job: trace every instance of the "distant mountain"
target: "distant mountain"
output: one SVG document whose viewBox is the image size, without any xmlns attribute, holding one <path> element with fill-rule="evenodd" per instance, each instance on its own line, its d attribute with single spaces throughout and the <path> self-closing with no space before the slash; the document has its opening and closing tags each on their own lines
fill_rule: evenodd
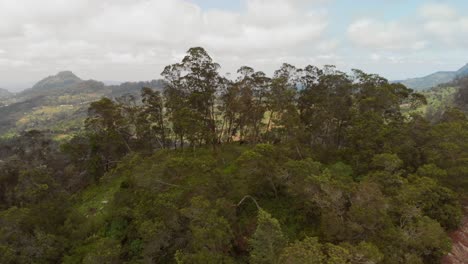
<svg viewBox="0 0 468 264">
<path fill-rule="evenodd" d="M 111 90 L 110 96 L 112 97 L 116 97 L 120 96 L 124 94 L 130 94 L 134 95 L 138 97 L 140 95 L 141 89 L 141 88 L 145 87 L 152 88 L 157 90 L 161 90 L 164 86 L 165 82 L 162 80 L 150 80 L 152 81 L 130 82 L 124 82 L 118 85 L 114 85 L 108 86 Z"/>
<path fill-rule="evenodd" d="M 81 82 L 82 80 L 70 71 L 63 71 L 61 72 L 60 72 L 56 75 L 47 77 L 35 84 L 32 88 L 33 89 L 44 89 L 61 88 L 65 87 Z"/>
<path fill-rule="evenodd" d="M 467 76 L 468 74 L 468 62 L 467 64 L 458 70 L 457 73 L 458 76 Z"/>
<path fill-rule="evenodd" d="M 456 77 L 456 72 L 444 71 L 440 71 L 442 72 L 437 72 L 426 76 L 424 77 L 417 78 L 413 78 L 401 81 L 395 81 L 403 84 L 409 88 L 417 90 L 423 90 L 431 88 L 439 85 L 440 84 L 447 83 L 453 81 Z"/>
<path fill-rule="evenodd" d="M 106 85 L 119 85 L 124 82 L 120 81 L 106 80 L 105 80 L 101 81 Z"/>
<path fill-rule="evenodd" d="M 126 94 L 130 94 L 138 98 L 143 87 L 148 87 L 157 90 L 162 90 L 164 83 L 162 80 L 155 80 L 143 82 L 127 82 L 117 85 L 106 85 L 102 82 L 93 80 L 83 80 L 69 71 L 63 71 L 55 75 L 44 78 L 31 88 L 5 98 L 0 97 L 0 136 L 10 133 L 16 133 L 20 131 L 33 129 L 46 130 L 50 130 L 56 134 L 68 134 L 81 128 L 86 115 L 89 104 L 103 97 L 115 98 Z"/>
<path fill-rule="evenodd" d="M 457 71 L 441 71 L 428 75 L 424 77 L 395 81 L 403 84 L 409 88 L 417 90 L 425 90 L 430 88 L 435 87 L 441 84 L 448 83 L 453 81 L 459 77 L 468 76 L 468 63 Z"/>
</svg>

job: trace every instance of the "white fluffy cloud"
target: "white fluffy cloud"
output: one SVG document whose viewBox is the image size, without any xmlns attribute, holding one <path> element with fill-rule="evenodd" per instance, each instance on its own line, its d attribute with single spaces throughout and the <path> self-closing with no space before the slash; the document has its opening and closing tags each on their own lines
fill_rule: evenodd
<svg viewBox="0 0 468 264">
<path fill-rule="evenodd" d="M 416 30 L 396 22 L 387 22 L 389 23 L 382 22 L 372 19 L 360 19 L 351 24 L 348 29 L 348 35 L 355 44 L 368 48 L 384 50 L 394 50 L 411 49 L 416 50 L 424 48 L 427 44 L 425 40 L 419 37 Z"/>
<path fill-rule="evenodd" d="M 420 14 L 425 17 L 432 19 L 451 19 L 457 15 L 457 13 L 454 8 L 448 5 L 439 3 L 431 3 L 423 6 L 420 10 Z"/>
<path fill-rule="evenodd" d="M 464 14 L 460 14 L 452 7 L 450 5 L 433 3 L 435 4 L 429 4 L 423 7 L 420 12 L 425 21 L 423 27 L 426 34 L 434 39 L 439 41 L 445 45 L 454 46 L 459 46 L 468 44 L 468 15 Z"/>
<path fill-rule="evenodd" d="M 130 80 L 158 78 L 163 66 L 173 62 L 191 46 L 201 45 L 209 50 L 227 69 L 232 71 L 242 63 L 251 63 L 268 71 L 280 65 L 270 63 L 279 57 L 301 55 L 312 58 L 318 51 L 326 53 L 331 51 L 322 47 L 334 42 L 325 38 L 324 34 L 328 21 L 328 15 L 320 5 L 321 0 L 308 1 L 302 0 L 244 0 L 245 8 L 240 11 L 216 10 L 204 10 L 189 0 L 40 0 L 0 0 L 0 46 L 2 51 L 0 65 L 0 74 L 4 80 L 8 78 L 14 79 L 29 73 L 35 78 L 63 69 L 72 69 L 94 78 L 103 79 L 121 78 Z M 20 73 L 11 68 L 16 65 L 24 65 L 24 71 Z"/>
<path fill-rule="evenodd" d="M 425 48 L 436 48 L 459 47 L 468 44 L 468 16 L 464 14 L 460 14 L 455 8 L 449 5 L 440 3 L 431 3 L 421 6 L 416 14 L 411 18 L 407 20 L 381 21 L 377 19 L 361 18 L 353 22 L 348 28 L 348 35 L 351 41 L 358 46 L 373 49 L 400 51 L 412 51 L 421 50 Z"/>
<path fill-rule="evenodd" d="M 232 72 L 244 64 L 270 73 L 285 61 L 302 67 L 307 64 L 335 64 L 344 70 L 355 67 L 394 78 L 416 69 L 434 70 L 443 69 L 433 61 L 448 60 L 447 51 L 451 53 L 452 65 L 461 64 L 463 59 L 456 53 L 468 45 L 468 15 L 450 5 L 438 3 L 424 4 L 406 18 L 386 16 L 385 20 L 364 15 L 357 6 L 353 9 L 330 0 L 225 0 L 241 2 L 239 9 L 206 9 L 196 4 L 196 0 L 0 0 L 0 86 L 18 81 L 30 84 L 43 77 L 61 70 L 72 70 L 82 77 L 103 80 L 140 80 L 158 78 L 164 66 L 180 60 L 189 47 L 202 46 L 222 65 L 223 72 Z M 379 0 L 388 4 L 389 0 Z"/>
<path fill-rule="evenodd" d="M 224 11 L 209 11 L 204 14 L 204 24 L 205 30 L 199 39 L 201 45 L 227 53 L 240 54 L 247 53 L 250 55 L 261 53 L 280 53 L 285 51 L 289 51 L 294 47 L 304 48 L 306 44 L 316 43 L 322 40 L 322 36 L 327 24 L 327 17 L 323 12 L 310 10 L 306 11 L 302 11 L 297 3 L 293 1 L 275 0 L 271 1 L 255 0 L 251 0 L 247 2 L 247 10 L 245 14 L 240 14 Z M 318 48 L 318 45 L 310 45 L 310 49 Z"/>
<path fill-rule="evenodd" d="M 390 10 L 385 10 L 385 16 L 377 16 L 378 12 L 368 12 L 374 15 L 362 15 L 355 16 L 346 29 L 346 33 L 349 43 L 345 44 L 347 53 L 346 61 L 348 66 L 354 67 L 381 74 L 390 79 L 402 79 L 423 76 L 440 70 L 456 70 L 467 63 L 468 56 L 466 46 L 468 42 L 468 15 L 461 12 L 461 6 L 466 6 L 466 3 L 454 2 L 450 4 L 441 1 L 421 4 L 414 11 L 404 10 L 396 15 L 391 14 L 399 7 L 407 7 L 404 3 L 385 1 Z"/>
</svg>

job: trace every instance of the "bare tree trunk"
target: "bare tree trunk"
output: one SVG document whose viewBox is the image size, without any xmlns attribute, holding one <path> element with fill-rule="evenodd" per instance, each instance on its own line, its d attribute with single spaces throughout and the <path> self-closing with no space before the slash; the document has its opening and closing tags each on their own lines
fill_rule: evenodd
<svg viewBox="0 0 468 264">
<path fill-rule="evenodd" d="M 132 152 L 132 150 L 127 141 L 120 131 L 117 130 L 118 135 L 119 134 L 123 141 L 126 147 L 129 152 Z"/>
<path fill-rule="evenodd" d="M 232 124 L 233 120 L 232 115 L 229 119 L 228 134 L 228 142 L 229 144 L 232 140 Z"/>
<path fill-rule="evenodd" d="M 278 198 L 278 194 L 277 189 L 272 179 L 270 177 L 269 181 L 271 185 L 275 195 L 275 198 Z"/>
<path fill-rule="evenodd" d="M 226 118 L 223 118 L 223 123 L 219 134 L 218 139 L 217 138 L 218 143 L 222 143 L 222 138 L 224 134 L 224 129 L 226 122 Z"/>
<path fill-rule="evenodd" d="M 267 128 L 266 132 L 269 132 L 270 130 L 271 123 L 273 115 L 274 115 L 274 111 L 271 111 L 269 119 L 267 126 Z"/>
</svg>

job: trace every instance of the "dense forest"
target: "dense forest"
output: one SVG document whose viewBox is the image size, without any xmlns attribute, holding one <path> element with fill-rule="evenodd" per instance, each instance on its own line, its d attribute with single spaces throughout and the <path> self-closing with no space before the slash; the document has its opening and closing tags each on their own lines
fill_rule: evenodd
<svg viewBox="0 0 468 264">
<path fill-rule="evenodd" d="M 270 77 L 247 66 L 241 67 L 234 77 L 223 77 L 218 66 L 203 48 L 191 48 L 180 63 L 167 66 L 162 73 L 165 81 L 163 92 L 143 86 L 140 96 L 126 95 L 115 98 L 104 97 L 91 103 L 82 130 L 67 141 L 57 141 L 46 131 L 30 130 L 0 141 L 0 263 L 318 263 L 334 264 L 411 263 L 438 263 L 452 248 L 448 234 L 460 225 L 462 214 L 461 204 L 468 190 L 468 120 L 464 112 L 468 105 L 468 80 L 457 80 L 460 87 L 454 105 L 443 109 L 435 118 L 428 118 L 416 110 L 427 104 L 426 98 L 401 84 L 392 83 L 377 75 L 357 70 L 345 74 L 333 66 L 297 68 L 286 63 Z"/>
</svg>

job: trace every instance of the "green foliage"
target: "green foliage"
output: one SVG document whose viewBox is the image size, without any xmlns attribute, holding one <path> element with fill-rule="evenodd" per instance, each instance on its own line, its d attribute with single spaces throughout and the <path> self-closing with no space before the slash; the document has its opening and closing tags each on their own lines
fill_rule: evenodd
<svg viewBox="0 0 468 264">
<path fill-rule="evenodd" d="M 317 238 L 311 238 L 307 237 L 302 241 L 297 241 L 285 248 L 281 255 L 279 263 L 296 264 L 320 264 L 324 263 L 327 257 L 322 250 L 322 245 L 319 243 Z"/>
<path fill-rule="evenodd" d="M 228 221 L 223 217 L 218 215 L 218 210 L 216 205 L 211 203 L 203 197 L 194 197 L 191 201 L 191 207 L 182 209 L 182 214 L 190 220 L 189 228 L 190 230 L 190 243 L 187 249 L 183 251 L 178 251 L 176 255 L 177 263 L 228 263 L 232 261 L 229 255 L 231 248 L 232 232 Z M 218 203 L 222 202 L 218 200 Z"/>
<path fill-rule="evenodd" d="M 286 244 L 286 239 L 282 233 L 280 225 L 278 221 L 274 218 L 267 212 L 261 209 L 258 212 L 257 227 L 250 241 L 251 248 L 250 257 L 250 263 L 258 264 L 265 263 L 281 263 L 279 259 L 281 252 L 283 248 Z"/>
<path fill-rule="evenodd" d="M 386 171 L 390 173 L 394 173 L 398 171 L 397 170 L 401 168 L 403 164 L 403 162 L 397 155 L 393 154 L 379 154 L 374 156 L 371 164 L 373 168 Z"/>
<path fill-rule="evenodd" d="M 162 72 L 168 83 L 162 93 L 148 88 L 141 89 L 141 103 L 135 93 L 113 99 L 103 98 L 90 104 L 83 132 L 59 144 L 50 134 L 32 130 L 0 141 L 0 262 L 5 263 L 340 263 L 436 263 L 451 249 L 447 232 L 457 228 L 462 216 L 460 202 L 467 189 L 468 125 L 466 116 L 458 109 L 448 109 L 435 120 L 428 120 L 412 111 L 425 103 L 425 98 L 400 84 L 390 83 L 381 77 L 355 70 L 350 76 L 328 65 L 322 69 L 311 66 L 300 69 L 285 63 L 271 78 L 246 66 L 240 68 L 237 80 L 230 80 L 219 75 L 219 67 L 202 48 L 192 48 L 181 62 L 169 66 Z"/>
<path fill-rule="evenodd" d="M 348 243 L 345 243 L 340 245 L 336 245 L 329 243 L 324 244 L 319 242 L 318 238 L 307 237 L 303 240 L 294 242 L 285 248 L 281 256 L 281 263 L 316 264 L 343 264 L 350 263 L 381 263 L 384 257 L 383 255 L 376 246 L 370 243 L 362 242 L 355 246 Z"/>
</svg>

